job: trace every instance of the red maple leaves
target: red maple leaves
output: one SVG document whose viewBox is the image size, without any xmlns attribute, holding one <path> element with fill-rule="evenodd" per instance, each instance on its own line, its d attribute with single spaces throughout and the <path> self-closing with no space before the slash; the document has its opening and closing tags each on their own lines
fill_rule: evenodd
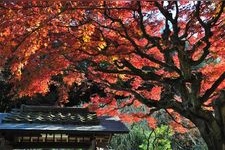
<svg viewBox="0 0 225 150">
<path fill-rule="evenodd" d="M 121 113 L 117 108 L 123 108 L 129 105 L 139 108 L 142 104 L 149 108 L 165 109 L 172 108 L 181 112 L 187 110 L 182 110 L 184 105 L 202 108 L 209 106 L 219 91 L 225 87 L 223 79 L 214 89 L 212 86 L 224 72 L 225 55 L 223 38 L 224 34 L 224 15 L 221 11 L 222 3 L 216 2 L 212 6 L 205 3 L 200 5 L 183 2 L 160 3 L 156 2 L 135 2 L 131 1 L 123 2 L 18 2 L 13 3 L 1 2 L 0 14 L 2 22 L 0 26 L 1 31 L 0 36 L 0 67 L 10 69 L 12 74 L 10 81 L 14 86 L 18 96 L 32 96 L 38 93 L 44 94 L 49 91 L 48 87 L 52 81 L 52 76 L 60 75 L 64 78 L 59 84 L 60 102 L 66 102 L 68 89 L 73 83 L 79 84 L 86 78 L 93 80 L 105 89 L 108 94 L 106 99 L 94 94 L 91 98 L 91 103 L 89 107 L 100 115 L 107 114 L 120 116 L 125 122 L 138 122 L 147 115 L 143 113 Z M 155 127 L 156 121 L 153 117 L 147 116 L 150 127 Z M 195 106 L 191 100 L 200 101 L 201 97 L 205 98 L 200 106 Z M 114 95 L 126 97 L 120 104 Z M 193 80 L 199 80 L 199 86 L 196 91 Z M 195 76 L 201 73 L 201 79 Z"/>
</svg>

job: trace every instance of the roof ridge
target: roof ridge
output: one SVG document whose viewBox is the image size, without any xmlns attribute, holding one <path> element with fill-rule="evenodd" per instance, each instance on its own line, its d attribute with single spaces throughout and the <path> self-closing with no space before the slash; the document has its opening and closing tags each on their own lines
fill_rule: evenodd
<svg viewBox="0 0 225 150">
<path fill-rule="evenodd" d="M 4 118 L 2 120 L 3 123 L 30 123 L 59 124 L 70 124 L 81 125 L 79 124 L 88 125 L 98 125 L 100 122 L 96 113 L 94 112 L 89 112 L 87 108 L 81 108 L 69 107 L 61 108 L 63 107 L 45 106 L 38 106 L 26 105 L 22 105 L 20 109 L 13 110 Z"/>
<path fill-rule="evenodd" d="M 65 107 L 49 106 L 43 106 L 27 105 L 23 105 L 25 104 L 21 105 L 20 111 L 23 112 L 55 112 L 70 113 L 93 113 L 95 112 L 91 112 L 87 109 L 89 108 L 75 107 Z"/>
</svg>

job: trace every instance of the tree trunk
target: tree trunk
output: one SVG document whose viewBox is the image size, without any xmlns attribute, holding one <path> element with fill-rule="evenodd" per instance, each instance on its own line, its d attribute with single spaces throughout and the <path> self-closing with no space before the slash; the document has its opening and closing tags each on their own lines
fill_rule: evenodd
<svg viewBox="0 0 225 150">
<path fill-rule="evenodd" d="M 197 127 L 199 130 L 208 147 L 209 150 L 225 150 L 225 141 L 224 136 L 222 130 L 223 126 L 219 126 L 215 120 L 210 121 L 206 121 L 201 119 L 198 119 Z"/>
<path fill-rule="evenodd" d="M 201 117 L 194 115 L 191 117 L 194 124 L 196 125 L 200 132 L 207 145 L 209 150 L 225 150 L 225 92 L 223 91 L 219 97 L 214 101 L 214 114 L 211 113 L 213 112 L 207 112 L 203 110 L 199 110 L 196 114 L 200 114 Z"/>
</svg>

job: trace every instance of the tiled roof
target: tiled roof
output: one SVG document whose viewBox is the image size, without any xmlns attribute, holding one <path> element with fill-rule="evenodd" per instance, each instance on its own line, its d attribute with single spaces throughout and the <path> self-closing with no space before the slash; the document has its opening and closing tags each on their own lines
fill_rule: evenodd
<svg viewBox="0 0 225 150">
<path fill-rule="evenodd" d="M 64 108 L 49 106 L 32 106 L 22 105 L 20 109 L 15 109 L 13 110 L 4 118 L 2 120 L 3 123 L 29 123 L 50 124 L 68 124 L 83 125 L 81 124 L 88 125 L 97 125 L 99 124 L 99 120 L 97 117 L 96 113 L 90 112 L 85 108 L 74 108 L 70 107 L 68 108 Z"/>
</svg>

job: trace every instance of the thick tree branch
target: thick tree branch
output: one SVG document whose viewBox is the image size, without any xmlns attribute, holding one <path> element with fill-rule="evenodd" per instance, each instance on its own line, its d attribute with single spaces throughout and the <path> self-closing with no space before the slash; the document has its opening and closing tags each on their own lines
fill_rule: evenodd
<svg viewBox="0 0 225 150">
<path fill-rule="evenodd" d="M 171 13 L 167 12 L 169 11 L 163 8 L 163 7 L 159 2 L 155 1 L 154 3 L 155 5 L 164 16 L 165 17 L 173 23 L 174 20 Z"/>
<path fill-rule="evenodd" d="M 212 44 L 208 41 L 204 42 L 206 43 L 206 45 L 203 49 L 203 53 L 199 59 L 197 60 L 191 60 L 190 64 L 193 66 L 196 66 L 203 62 L 205 60 L 209 53 L 209 49 L 211 45 Z M 200 44 L 201 46 L 202 41 L 200 40 L 192 47 L 194 48 L 190 51 L 194 52 L 197 48 Z"/>
<path fill-rule="evenodd" d="M 166 109 L 164 109 L 166 112 L 170 117 L 173 121 L 185 128 L 190 129 L 197 128 L 194 126 L 186 126 L 186 125 L 182 123 L 177 121 L 173 115 Z"/>
<path fill-rule="evenodd" d="M 141 57 L 146 58 L 155 63 L 158 64 L 163 67 L 167 69 L 173 70 L 179 74 L 180 75 L 181 75 L 181 71 L 175 66 L 172 66 L 166 63 L 160 61 L 152 56 L 149 55 L 145 53 L 138 49 L 136 52 L 136 54 L 140 55 Z"/>
<path fill-rule="evenodd" d="M 116 84 L 109 83 L 108 81 L 102 80 L 102 86 L 104 86 L 108 87 L 113 90 L 123 91 L 131 93 L 131 94 L 143 104 L 149 107 L 156 107 L 161 106 L 157 103 L 159 103 L 159 101 L 152 99 L 148 99 L 144 97 L 142 97 L 144 96 L 135 91 L 130 88 L 124 87 L 122 87 Z"/>
<path fill-rule="evenodd" d="M 176 11 L 175 18 L 173 19 L 172 13 L 171 13 L 160 4 L 158 2 L 154 2 L 155 5 L 163 15 L 165 18 L 165 28 L 162 34 L 162 39 L 166 46 L 168 45 L 168 43 L 173 44 L 172 48 L 167 47 L 161 52 L 163 53 L 166 65 L 167 66 L 169 66 L 165 69 L 173 70 L 175 71 L 180 75 L 181 75 L 181 71 L 176 67 L 172 59 L 171 53 L 173 52 L 171 51 L 180 51 L 180 47 L 182 47 L 184 44 L 185 43 L 181 41 L 179 37 L 178 39 L 179 30 L 180 30 L 178 26 L 177 20 L 178 18 L 179 10 L 177 2 L 169 2 L 169 5 L 175 5 Z M 169 21 L 170 23 L 171 21 L 172 25 L 173 32 L 172 33 L 169 25 Z M 181 45 L 183 45 L 182 46 L 178 46 Z"/>
<path fill-rule="evenodd" d="M 225 6 L 225 2 L 223 1 L 221 5 L 220 9 L 216 16 L 214 17 L 210 20 L 206 22 L 205 20 L 205 22 L 201 19 L 200 14 L 200 9 L 201 1 L 198 1 L 196 7 L 196 11 L 195 15 L 198 21 L 204 29 L 205 35 L 198 41 L 196 43 L 193 47 L 191 51 L 193 52 L 204 42 L 206 44 L 204 48 L 203 49 L 203 53 L 199 59 L 195 61 L 193 60 L 191 61 L 191 65 L 195 66 L 198 65 L 203 62 L 208 55 L 209 53 L 209 49 L 211 45 L 211 42 L 209 40 L 212 36 L 211 27 L 216 24 L 217 20 L 218 21 L 222 14 L 223 10 Z"/>
<path fill-rule="evenodd" d="M 192 21 L 194 20 L 192 19 L 190 19 L 186 24 L 185 29 L 183 35 L 182 35 L 178 38 L 182 39 L 188 37 L 188 30 L 190 29 Z"/>
<path fill-rule="evenodd" d="M 176 12 L 175 16 L 175 20 L 178 20 L 179 14 L 179 12 L 178 1 L 173 2 L 175 3 Z"/>
<path fill-rule="evenodd" d="M 163 78 L 161 76 L 152 72 L 149 72 L 145 73 L 140 69 L 135 68 L 131 63 L 126 60 L 124 60 L 121 62 L 125 65 L 124 66 L 128 67 L 131 71 L 135 73 L 139 76 L 144 80 L 146 80 L 159 81 Z"/>
<path fill-rule="evenodd" d="M 205 33 L 204 37 L 203 37 L 198 41 L 196 43 L 193 47 L 191 51 L 193 52 L 196 51 L 199 46 L 204 42 L 206 44 L 203 49 L 203 53 L 199 59 L 195 61 L 194 60 L 190 60 L 192 61 L 190 62 L 192 66 L 194 66 L 198 65 L 203 62 L 208 55 L 209 53 L 209 49 L 211 45 L 211 42 L 209 40 L 212 36 L 213 35 L 211 31 L 211 29 L 212 23 L 216 23 L 215 20 L 216 22 L 219 18 L 222 12 L 218 14 L 215 18 L 216 19 L 213 19 L 207 22 L 205 22 L 201 19 L 200 14 L 200 9 L 201 1 L 198 1 L 196 6 L 196 10 L 195 15 L 198 21 L 203 28 Z"/>
<path fill-rule="evenodd" d="M 160 65 L 161 66 L 174 71 L 178 73 L 179 74 L 181 74 L 181 71 L 175 66 L 170 66 L 170 65 L 163 62 L 155 58 L 154 57 L 147 54 L 141 51 L 141 50 L 135 42 L 130 38 L 126 36 L 125 36 L 115 29 L 107 26 L 104 26 L 98 23 L 98 25 L 99 25 L 104 28 L 110 29 L 116 32 L 122 37 L 128 39 L 131 43 L 132 45 L 135 49 L 136 50 L 135 53 L 144 58 L 146 58 L 155 63 Z M 126 35 L 130 36 L 128 34 L 128 33 Z"/>
<path fill-rule="evenodd" d="M 98 67 L 98 64 L 94 62 L 91 63 L 93 64 L 95 68 L 96 66 L 96 71 L 99 71 L 105 73 L 120 74 L 124 74 L 138 76 L 142 78 L 144 80 L 150 80 L 160 82 L 162 78 L 162 77 L 154 73 L 150 72 L 146 73 L 144 72 L 140 69 L 135 68 L 132 64 L 125 60 L 122 61 L 123 65 L 129 69 L 130 69 L 130 71 L 128 70 L 120 70 L 112 69 L 108 70 L 110 69 L 105 69 Z"/>
<path fill-rule="evenodd" d="M 105 28 L 109 28 L 117 32 L 122 37 L 126 38 L 132 45 L 135 49 L 136 50 L 136 54 L 140 55 L 142 57 L 146 58 L 155 63 L 160 65 L 161 66 L 171 70 L 173 70 L 177 72 L 179 74 L 181 73 L 179 69 L 175 66 L 170 66 L 170 65 L 160 61 L 151 56 L 144 53 L 143 53 L 133 39 L 129 36 L 127 28 L 125 26 L 120 19 L 112 18 L 105 10 L 105 15 L 109 18 L 114 22 L 118 22 L 121 26 L 122 27 L 125 34 L 124 36 L 121 32 L 109 27 L 100 25 Z M 154 45 L 156 44 L 157 47 L 162 50 L 162 49 L 158 42 L 159 38 L 157 37 L 152 37 L 148 34 L 147 33 L 144 26 L 143 21 L 143 15 L 141 10 L 141 6 L 140 2 L 136 2 L 138 3 L 138 11 L 140 18 L 140 27 L 145 37 Z"/>
<path fill-rule="evenodd" d="M 161 5 L 156 1 L 155 1 L 154 5 L 155 3 L 155 5 L 164 16 L 165 18 L 169 20 L 172 24 L 174 34 L 172 35 L 177 38 L 178 38 L 179 30 L 181 29 L 179 29 L 177 21 L 179 12 L 178 6 L 177 2 L 173 2 L 175 3 L 176 11 L 175 17 L 173 20 L 173 16 L 172 13 L 171 13 Z"/>
<path fill-rule="evenodd" d="M 220 76 L 213 84 L 208 90 L 207 89 L 205 93 L 201 98 L 200 96 L 199 100 L 201 104 L 207 101 L 208 99 L 211 95 L 212 94 L 213 94 L 219 85 L 224 81 L 225 77 L 225 72 L 220 75 Z"/>
<path fill-rule="evenodd" d="M 142 32 L 144 37 L 150 41 L 153 45 L 157 46 L 157 48 L 161 51 L 162 51 L 162 47 L 160 46 L 159 41 L 160 38 L 158 37 L 150 36 L 147 32 L 145 28 L 144 21 L 144 17 L 142 13 L 141 5 L 141 1 L 139 1 L 137 2 L 138 8 L 137 12 L 138 10 L 139 17 L 140 23 L 139 21 L 140 28 Z"/>
<path fill-rule="evenodd" d="M 201 1 L 198 1 L 196 5 L 196 10 L 195 15 L 198 21 L 204 29 L 205 28 L 207 27 L 207 23 L 206 23 L 201 19 L 200 14 L 200 9 Z"/>
<path fill-rule="evenodd" d="M 172 99 L 167 101 L 160 101 L 152 99 L 145 98 L 144 96 L 136 91 L 133 90 L 129 88 L 124 88 L 120 87 L 115 84 L 107 84 L 111 89 L 125 91 L 130 93 L 140 102 L 150 108 L 153 108 L 154 107 L 158 109 L 158 110 L 161 109 L 167 109 L 171 108 L 175 110 L 176 111 L 180 112 L 184 110 L 183 109 L 181 103 L 173 100 Z"/>
</svg>

